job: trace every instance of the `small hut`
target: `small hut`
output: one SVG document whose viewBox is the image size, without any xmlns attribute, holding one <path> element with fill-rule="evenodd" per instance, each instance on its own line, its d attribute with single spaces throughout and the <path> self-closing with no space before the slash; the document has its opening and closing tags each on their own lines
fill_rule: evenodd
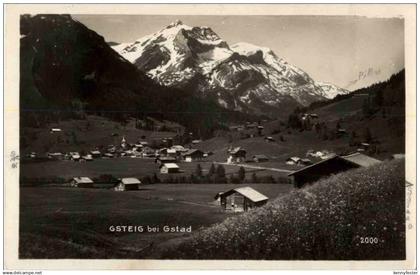
<svg viewBox="0 0 420 275">
<path fill-rule="evenodd" d="M 254 189 L 250 187 L 239 187 L 241 188 L 232 189 L 228 191 L 224 192 L 219 192 L 215 197 L 215 199 L 220 201 L 221 207 L 225 210 L 230 210 L 236 212 L 240 212 L 247 211 L 253 208 L 261 206 L 267 203 L 268 197 L 260 193 Z"/>
<path fill-rule="evenodd" d="M 85 188 L 93 187 L 93 181 L 88 177 L 77 177 L 73 178 L 70 184 L 74 187 Z"/>
<path fill-rule="evenodd" d="M 173 163 L 164 163 L 162 164 L 161 164 L 159 168 L 160 168 L 160 172 L 161 174 L 178 173 L 179 171 L 179 166 L 177 164 Z"/>
<path fill-rule="evenodd" d="M 237 148 L 231 149 L 229 151 L 229 156 L 227 160 L 227 163 L 237 163 L 244 162 L 246 158 L 246 150 L 245 150 L 240 147 L 235 147 Z"/>
<path fill-rule="evenodd" d="M 204 152 L 198 149 L 191 149 L 186 152 L 182 153 L 182 156 L 185 162 L 199 161 L 203 159 L 204 157 Z"/>
<path fill-rule="evenodd" d="M 115 191 L 122 191 L 135 190 L 139 190 L 140 188 L 141 182 L 139 179 L 135 178 L 122 178 L 120 181 L 114 188 Z"/>
</svg>

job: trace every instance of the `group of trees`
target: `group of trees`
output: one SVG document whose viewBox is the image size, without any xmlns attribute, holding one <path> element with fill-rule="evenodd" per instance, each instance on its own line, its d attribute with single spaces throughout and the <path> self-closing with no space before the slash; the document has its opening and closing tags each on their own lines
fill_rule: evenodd
<svg viewBox="0 0 420 275">
<path fill-rule="evenodd" d="M 227 174 L 223 165 L 211 165 L 208 172 L 204 173 L 201 165 L 197 164 L 195 171 L 189 175 L 170 175 L 164 178 L 160 178 L 155 174 L 152 176 L 146 176 L 141 179 L 142 183 L 147 184 L 163 183 L 170 184 L 180 184 L 184 183 L 189 184 L 206 184 L 211 183 L 215 184 L 224 183 L 231 183 L 235 184 L 246 183 L 278 183 L 287 184 L 288 180 L 283 177 L 275 178 L 271 175 L 263 176 L 258 176 L 254 171 L 247 179 L 245 170 L 243 167 L 239 167 L 238 171 L 234 173 Z"/>
</svg>

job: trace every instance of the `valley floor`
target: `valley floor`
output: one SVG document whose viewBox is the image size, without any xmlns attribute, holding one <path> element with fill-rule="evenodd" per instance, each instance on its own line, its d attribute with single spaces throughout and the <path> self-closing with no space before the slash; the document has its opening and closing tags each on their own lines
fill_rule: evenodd
<svg viewBox="0 0 420 275">
<path fill-rule="evenodd" d="M 214 198 L 217 193 L 246 185 L 238 184 L 155 184 L 145 186 L 141 191 L 117 192 L 111 190 L 56 187 L 22 187 L 20 194 L 20 258 L 159 258 L 161 251 L 176 244 L 201 228 L 220 222 L 235 214 L 223 211 Z M 257 190 L 272 199 L 280 195 L 288 193 L 292 189 L 292 185 L 282 184 L 245 184 Z M 146 231 L 148 226 L 152 228 L 159 228 L 159 232 L 111 232 L 118 226 L 142 226 Z M 187 228 L 191 226 L 193 232 L 163 232 L 165 226 Z"/>
</svg>

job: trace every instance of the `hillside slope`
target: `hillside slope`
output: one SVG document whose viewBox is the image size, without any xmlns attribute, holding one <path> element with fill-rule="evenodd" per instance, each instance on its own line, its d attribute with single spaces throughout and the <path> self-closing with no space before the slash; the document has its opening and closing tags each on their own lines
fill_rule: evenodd
<svg viewBox="0 0 420 275">
<path fill-rule="evenodd" d="M 76 118 L 82 118 L 86 113 L 99 115 L 122 121 L 129 117 L 140 117 L 151 116 L 178 122 L 193 131 L 207 134 L 219 126 L 226 120 L 234 120 L 245 116 L 226 109 L 209 100 L 192 96 L 191 92 L 161 86 L 147 76 L 113 50 L 105 41 L 103 37 L 75 20 L 69 15 L 41 15 L 25 15 L 21 16 L 20 62 L 21 73 L 20 86 L 20 101 L 22 126 L 38 127 L 47 122 L 54 122 L 59 119 Z"/>
<path fill-rule="evenodd" d="M 403 160 L 383 163 L 372 167 L 353 170 L 321 180 L 306 188 L 294 191 L 278 198 L 265 206 L 235 217 L 227 219 L 222 223 L 197 232 L 191 237 L 185 240 L 177 247 L 165 252 L 164 258 L 191 259 L 257 259 L 280 260 L 372 260 L 405 259 L 405 173 Z M 376 237 L 378 242 L 374 244 L 361 243 L 361 238 Z"/>
</svg>

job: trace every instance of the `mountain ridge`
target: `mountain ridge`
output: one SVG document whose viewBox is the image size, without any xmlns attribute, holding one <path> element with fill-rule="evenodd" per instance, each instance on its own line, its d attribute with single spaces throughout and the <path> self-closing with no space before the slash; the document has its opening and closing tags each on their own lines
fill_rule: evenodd
<svg viewBox="0 0 420 275">
<path fill-rule="evenodd" d="M 103 37 L 68 15 L 25 15 L 21 15 L 20 62 L 20 94 L 21 124 L 32 127 L 38 127 L 49 122 L 69 118 L 82 118 L 87 114 L 92 114 L 104 116 L 124 122 L 129 116 L 143 119 L 147 116 L 174 121 L 186 126 L 191 132 L 200 132 L 204 136 L 211 133 L 215 128 L 222 127 L 226 121 L 242 119 L 250 119 L 250 117 L 228 110 L 205 98 L 194 97 L 190 91 L 169 87 L 161 86 L 109 47 Z"/>
<path fill-rule="evenodd" d="M 186 25 L 180 21 L 175 22 L 152 34 L 142 37 L 131 43 L 124 43 L 111 47 L 119 54 L 162 85 L 174 87 L 188 87 L 196 91 L 199 95 L 212 98 L 221 105 L 234 110 L 262 114 L 270 108 L 275 109 L 274 114 L 284 112 L 284 108 L 289 109 L 291 103 L 295 106 L 306 106 L 315 101 L 330 99 L 339 94 L 345 94 L 349 92 L 332 84 L 314 81 L 307 73 L 279 57 L 271 49 L 242 42 L 230 46 L 209 27 L 193 27 Z"/>
</svg>

